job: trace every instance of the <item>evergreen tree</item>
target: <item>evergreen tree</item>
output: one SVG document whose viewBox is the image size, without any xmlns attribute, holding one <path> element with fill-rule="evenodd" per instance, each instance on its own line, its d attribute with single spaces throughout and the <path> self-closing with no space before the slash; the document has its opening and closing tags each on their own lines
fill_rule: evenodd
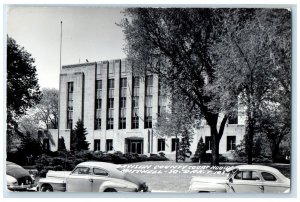
<svg viewBox="0 0 300 202">
<path fill-rule="evenodd" d="M 87 150 L 89 149 L 89 144 L 91 144 L 86 141 L 86 135 L 88 134 L 86 130 L 86 128 L 84 128 L 84 125 L 82 121 L 80 120 L 78 120 L 75 126 L 75 128 L 72 132 L 72 138 L 71 149 L 76 151 Z"/>
<path fill-rule="evenodd" d="M 198 143 L 197 148 L 195 153 L 194 158 L 199 159 L 199 163 L 201 163 L 205 157 L 205 151 L 206 153 L 205 148 L 205 144 L 203 143 L 203 139 L 201 136 L 200 139 Z"/>
</svg>

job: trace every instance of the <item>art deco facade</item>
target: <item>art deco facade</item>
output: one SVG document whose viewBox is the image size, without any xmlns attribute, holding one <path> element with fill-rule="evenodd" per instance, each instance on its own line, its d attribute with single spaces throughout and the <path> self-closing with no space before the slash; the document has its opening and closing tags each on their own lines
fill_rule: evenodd
<svg viewBox="0 0 300 202">
<path fill-rule="evenodd" d="M 175 158 L 175 147 L 176 141 L 175 137 L 166 137 L 158 136 L 152 129 L 160 112 L 166 109 L 167 105 L 165 96 L 161 94 L 159 80 L 156 75 L 146 75 L 142 78 L 132 74 L 127 61 L 124 59 L 118 60 L 104 61 L 63 66 L 61 71 L 60 78 L 59 110 L 60 114 L 59 123 L 59 132 L 52 130 L 53 137 L 64 137 L 65 143 L 68 150 L 70 147 L 70 132 L 79 119 L 83 121 L 88 133 L 87 140 L 90 144 L 90 150 L 113 151 L 120 151 L 124 153 L 131 153 L 146 154 L 163 152 L 170 158 Z M 239 110 L 239 115 L 235 123 L 226 125 L 220 148 L 220 153 L 225 153 L 235 147 L 243 137 L 244 133 L 244 129 L 243 110 Z M 195 152 L 198 141 L 202 135 L 208 150 L 210 149 L 210 128 L 204 124 L 199 127 L 195 128 L 196 132 L 191 148 L 191 152 Z"/>
</svg>

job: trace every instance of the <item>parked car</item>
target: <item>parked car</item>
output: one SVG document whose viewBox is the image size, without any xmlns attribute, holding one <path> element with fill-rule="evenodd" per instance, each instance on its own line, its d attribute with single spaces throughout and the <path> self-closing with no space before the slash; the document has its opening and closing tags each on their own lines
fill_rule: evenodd
<svg viewBox="0 0 300 202">
<path fill-rule="evenodd" d="M 147 186 L 145 182 L 128 173 L 123 173 L 120 166 L 111 163 L 97 162 L 84 162 L 79 164 L 75 167 L 73 171 L 48 171 L 46 178 L 41 178 L 39 181 L 39 190 L 43 192 L 48 192 L 57 191 L 64 192 L 62 191 L 73 192 L 145 192 L 149 191 Z"/>
<path fill-rule="evenodd" d="M 10 191 L 30 191 L 35 189 L 31 189 L 35 186 L 35 179 L 31 176 L 29 172 L 22 167 L 14 163 L 7 161 L 6 164 L 6 173 L 7 189 Z"/>
<path fill-rule="evenodd" d="M 227 170 L 228 174 L 228 177 L 202 177 L 198 176 L 191 179 L 189 190 L 191 192 L 220 192 L 253 193 L 290 193 L 290 180 L 286 177 L 279 171 L 273 167 L 257 165 L 239 165 L 231 168 Z"/>
</svg>

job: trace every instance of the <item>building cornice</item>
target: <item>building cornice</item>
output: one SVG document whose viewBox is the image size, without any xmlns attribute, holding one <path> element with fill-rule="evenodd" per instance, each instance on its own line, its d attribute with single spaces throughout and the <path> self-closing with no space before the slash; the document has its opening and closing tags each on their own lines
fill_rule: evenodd
<svg viewBox="0 0 300 202">
<path fill-rule="evenodd" d="M 93 66 L 99 64 L 106 64 L 110 62 L 120 62 L 126 60 L 126 58 L 122 58 L 118 59 L 114 59 L 108 60 L 98 61 L 94 62 L 82 63 L 67 65 L 63 65 L 62 68 L 64 69 L 71 68 L 82 67 L 89 66 Z"/>
</svg>

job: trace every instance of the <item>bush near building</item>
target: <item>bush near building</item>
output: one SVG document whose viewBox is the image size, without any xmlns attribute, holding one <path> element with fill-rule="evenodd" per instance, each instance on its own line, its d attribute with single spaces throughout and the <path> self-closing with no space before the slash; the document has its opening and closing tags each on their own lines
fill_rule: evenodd
<svg viewBox="0 0 300 202">
<path fill-rule="evenodd" d="M 57 152 L 49 152 L 46 154 L 41 154 L 35 162 L 36 164 L 35 166 L 39 173 L 40 177 L 45 177 L 48 170 L 53 170 L 57 171 L 66 170 L 73 170 L 77 164 L 87 161 L 95 161 L 108 162 L 118 164 L 132 163 L 146 161 L 166 161 L 168 160 L 163 153 L 157 154 L 151 154 L 149 158 L 147 155 L 132 154 L 124 154 L 118 151 L 113 153 L 109 153 L 98 151 L 94 152 L 88 151 L 82 151 L 74 153 L 74 152 L 59 151 Z"/>
</svg>

